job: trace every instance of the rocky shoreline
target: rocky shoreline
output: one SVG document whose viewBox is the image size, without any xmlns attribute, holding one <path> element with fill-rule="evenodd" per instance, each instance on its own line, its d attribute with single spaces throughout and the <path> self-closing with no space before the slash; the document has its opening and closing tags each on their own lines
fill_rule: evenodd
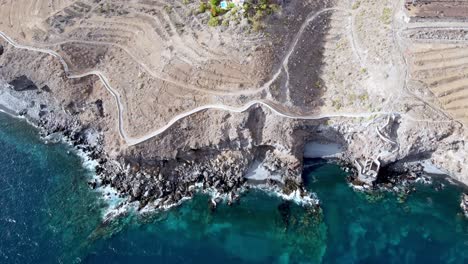
<svg viewBox="0 0 468 264">
<path fill-rule="evenodd" d="M 193 196 L 197 192 L 210 193 L 213 198 L 210 206 L 215 207 L 217 203 L 223 200 L 230 204 L 236 202 L 248 188 L 259 188 L 308 206 L 318 206 L 319 202 L 313 195 L 306 192 L 302 182 L 302 154 L 296 153 L 294 159 L 281 159 L 276 148 L 254 148 L 248 152 L 238 148 L 225 148 L 198 153 L 194 155 L 187 154 L 185 158 L 147 160 L 131 158 L 128 153 L 112 157 L 105 151 L 104 134 L 92 124 L 83 123 L 70 108 L 63 109 L 47 93 L 46 89 L 38 88 L 28 79 L 21 78 L 13 84 L 29 89 L 16 89 L 11 84 L 4 88 L 0 97 L 0 103 L 11 114 L 24 117 L 31 123 L 39 128 L 45 140 L 64 140 L 95 163 L 96 178 L 89 182 L 90 188 L 104 190 L 103 194 L 108 200 L 112 196 L 121 197 L 123 201 L 116 209 L 131 205 L 139 211 L 150 211 L 170 208 Z M 375 181 L 370 185 L 359 181 L 353 161 L 359 152 L 353 153 L 353 145 L 348 145 L 346 151 L 329 156 L 350 172 L 349 183 L 357 189 L 369 191 L 379 189 L 385 189 L 408 194 L 411 190 L 409 186 L 412 182 L 425 179 L 423 175 L 424 167 L 417 162 L 412 164 L 389 154 L 390 159 L 381 161 L 385 164 Z M 336 127 L 321 124 L 303 125 L 299 124 L 300 131 L 308 131 L 306 135 L 322 135 L 318 137 L 303 136 L 296 144 L 308 141 L 328 141 L 334 144 L 346 142 L 350 140 L 340 124 Z M 260 166 L 269 176 L 260 180 L 250 179 L 245 177 L 260 158 Z M 102 104 L 96 103 L 92 107 L 99 117 L 102 111 Z M 386 141 L 372 145 L 383 149 L 392 147 Z M 384 132 L 388 135 L 395 134 L 391 128 Z M 117 210 L 108 216 L 114 216 L 123 210 Z M 25 102 L 21 98 L 27 98 L 35 103 Z M 377 122 L 376 126 L 386 122 L 382 120 Z"/>
<path fill-rule="evenodd" d="M 39 129 L 41 137 L 46 141 L 53 142 L 63 141 L 71 145 L 87 159 L 95 164 L 96 178 L 89 181 L 88 185 L 93 189 L 103 189 L 110 186 L 112 191 L 103 192 L 104 197 L 115 195 L 125 200 L 118 208 L 132 204 L 138 211 L 145 209 L 144 211 L 166 209 L 179 204 L 184 200 L 192 197 L 197 192 L 211 193 L 213 197 L 212 207 L 221 200 L 225 200 L 230 204 L 236 202 L 246 190 L 252 186 L 276 193 L 286 199 L 294 200 L 305 205 L 311 205 L 315 200 L 302 188 L 300 180 L 286 178 L 285 182 L 270 180 L 262 184 L 249 184 L 244 176 L 250 164 L 249 160 L 232 159 L 230 151 L 226 151 L 214 159 L 204 157 L 200 162 L 190 161 L 177 161 L 163 160 L 151 166 L 130 162 L 123 157 L 118 160 L 109 157 L 103 147 L 103 134 L 96 129 L 82 123 L 78 118 L 54 105 L 52 100 L 46 96 L 41 96 L 37 87 L 29 89 L 17 89 L 10 83 L 5 89 L 0 97 L 0 104 L 5 112 L 16 117 L 24 118 L 30 123 Z M 31 101 L 39 101 L 41 106 L 21 104 L 17 102 L 24 96 L 29 98 L 36 97 Z M 21 78 L 15 85 L 24 86 L 24 82 L 33 83 L 28 79 Z M 292 174 L 300 174 L 300 164 L 296 164 L 296 170 Z M 45 113 L 43 109 L 53 109 Z M 285 164 L 270 165 L 278 167 Z"/>
</svg>

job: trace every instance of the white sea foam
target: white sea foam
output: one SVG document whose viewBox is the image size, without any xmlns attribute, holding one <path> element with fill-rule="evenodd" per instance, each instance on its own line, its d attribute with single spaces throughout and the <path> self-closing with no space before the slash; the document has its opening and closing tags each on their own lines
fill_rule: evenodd
<svg viewBox="0 0 468 264">
<path fill-rule="evenodd" d="M 319 201 L 315 194 L 311 193 L 301 194 L 300 190 L 296 190 L 288 195 L 284 194 L 281 189 L 276 186 L 270 186 L 266 184 L 251 184 L 250 187 L 263 191 L 269 194 L 272 194 L 285 200 L 292 201 L 299 205 L 306 206 L 310 206 L 319 204 Z M 247 173 L 245 179 L 263 181 L 269 179 L 273 179 L 278 182 L 283 182 L 281 175 L 273 174 L 263 166 L 261 162 L 256 162 Z"/>
<path fill-rule="evenodd" d="M 78 149 L 74 149 L 75 154 L 81 158 L 83 167 L 89 171 L 93 174 L 93 178 L 97 178 L 95 171 L 96 167 L 99 165 L 98 161 L 95 160 L 90 158 L 88 154 L 83 151 Z"/>
<path fill-rule="evenodd" d="M 163 204 L 162 205 L 163 201 L 162 199 L 158 199 L 154 202 L 151 204 L 146 205 L 146 206 L 139 211 L 140 214 L 151 213 L 153 213 L 159 211 L 166 211 L 175 207 L 179 206 L 186 201 L 187 201 L 193 198 L 190 197 L 182 197 L 180 200 L 175 203 L 167 204 Z"/>
<path fill-rule="evenodd" d="M 128 198 L 119 197 L 119 192 L 114 188 L 109 185 L 100 186 L 94 190 L 101 194 L 101 199 L 105 202 L 107 206 L 102 212 L 103 219 L 106 221 L 119 216 L 128 212 L 131 208 L 136 208 L 138 204 L 136 202 L 132 203 L 128 203 Z M 73 149 L 74 154 L 81 158 L 82 165 L 86 170 L 90 172 L 90 180 L 93 180 L 99 183 L 101 179 L 95 172 L 95 170 L 99 163 L 97 160 L 90 158 L 89 153 L 79 149 L 73 147 L 73 142 L 66 138 L 62 137 L 58 137 L 61 141 L 74 148 Z"/>
<path fill-rule="evenodd" d="M 136 208 L 134 203 L 120 203 L 118 206 L 114 207 L 108 207 L 103 213 L 103 217 L 102 215 L 104 222 L 106 222 L 111 221 L 121 216 L 126 214 L 132 210 L 130 209 Z"/>
<path fill-rule="evenodd" d="M 317 205 L 319 204 L 319 200 L 315 194 L 316 193 L 308 193 L 305 195 L 301 195 L 301 193 L 299 190 L 295 190 L 295 191 L 288 195 L 285 194 L 281 192 L 277 194 L 285 200 L 293 201 L 294 202 L 299 205 L 306 206 L 312 206 Z"/>
<path fill-rule="evenodd" d="M 422 177 L 420 177 L 415 180 L 416 183 L 420 183 L 429 185 L 433 183 L 432 179 L 428 177 L 424 176 Z"/>
<path fill-rule="evenodd" d="M 108 207 L 103 214 L 103 219 L 107 221 L 111 220 L 127 213 L 132 210 L 136 213 L 140 214 L 153 213 L 160 211 L 166 211 L 179 206 L 186 201 L 192 199 L 192 197 L 184 197 L 175 203 L 167 204 L 163 204 L 163 199 L 158 199 L 152 203 L 147 205 L 140 210 L 136 210 L 139 206 L 139 202 L 128 203 L 128 199 L 122 198 L 118 196 L 113 188 L 108 186 L 98 188 L 98 190 L 104 194 L 111 193 L 106 199 Z M 299 189 L 288 195 L 284 194 L 278 187 L 271 187 L 256 185 L 248 187 L 260 190 L 270 195 L 278 197 L 285 200 L 290 201 L 302 206 L 314 206 L 319 204 L 319 200 L 314 193 L 306 193 L 302 195 Z M 211 202 L 215 207 L 221 202 L 233 201 L 237 196 L 249 190 L 245 187 L 241 187 L 239 193 L 220 193 L 214 188 L 209 188 L 202 190 L 204 184 L 200 183 L 189 186 L 189 189 L 194 190 L 207 195 L 211 198 Z"/>
<path fill-rule="evenodd" d="M 104 219 L 108 219 L 114 217 L 116 217 L 127 211 L 131 206 L 126 205 L 125 202 L 128 200 L 123 198 L 118 197 L 117 191 L 113 188 L 109 186 L 101 186 L 96 189 L 96 191 L 102 194 L 102 199 L 107 203 L 107 207 L 102 214 Z M 82 165 L 86 170 L 90 172 L 90 176 L 92 180 L 99 181 L 99 177 L 96 175 L 95 170 L 96 167 L 99 163 L 95 160 L 90 158 L 89 154 L 79 149 L 73 147 L 72 142 L 68 139 L 64 137 L 59 133 L 55 133 L 44 137 L 42 139 L 46 144 L 51 143 L 57 143 L 62 142 L 73 148 L 73 153 L 79 157 L 80 157 Z M 14 111 L 10 109 L 6 106 L 2 104 L 0 108 L 0 112 L 5 113 L 15 118 L 25 120 L 31 125 L 37 128 L 37 125 L 31 122 L 26 118 L 24 116 L 20 116 L 13 113 Z"/>
<path fill-rule="evenodd" d="M 350 184 L 350 185 L 353 189 L 359 191 L 363 191 L 367 189 L 363 186 L 356 185 Z"/>
<path fill-rule="evenodd" d="M 278 187 L 274 187 L 262 185 L 256 185 L 250 187 L 264 192 L 269 195 L 275 196 L 287 201 L 291 201 L 299 205 L 304 206 L 314 206 L 320 204 L 320 200 L 318 198 L 315 193 L 305 192 L 302 195 L 300 190 L 296 190 L 292 192 L 292 193 L 288 195 L 283 192 Z"/>
</svg>

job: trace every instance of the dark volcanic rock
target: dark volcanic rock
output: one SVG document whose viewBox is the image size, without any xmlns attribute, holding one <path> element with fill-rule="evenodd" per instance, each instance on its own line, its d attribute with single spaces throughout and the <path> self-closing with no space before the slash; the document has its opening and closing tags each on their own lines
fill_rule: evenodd
<svg viewBox="0 0 468 264">
<path fill-rule="evenodd" d="M 52 90 L 48 87 L 50 86 L 45 85 L 40 89 L 43 91 L 50 93 L 51 91 Z"/>
<path fill-rule="evenodd" d="M 65 106 L 65 111 L 69 114 L 73 116 L 79 114 L 80 112 L 78 106 L 74 103 L 76 102 L 71 102 Z"/>
<path fill-rule="evenodd" d="M 100 117 L 104 117 L 104 112 L 103 101 L 100 99 L 98 99 L 95 103 L 97 108 L 98 114 Z"/>
<path fill-rule="evenodd" d="M 9 83 L 9 84 L 14 87 L 12 88 L 16 91 L 37 90 L 38 88 L 29 78 L 24 75 L 18 77 Z"/>
</svg>

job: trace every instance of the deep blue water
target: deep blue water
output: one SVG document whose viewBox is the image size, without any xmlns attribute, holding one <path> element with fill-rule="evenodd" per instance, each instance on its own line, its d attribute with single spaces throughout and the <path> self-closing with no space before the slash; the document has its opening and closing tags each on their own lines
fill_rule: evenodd
<svg viewBox="0 0 468 264">
<path fill-rule="evenodd" d="M 93 173 L 83 168 L 81 160 L 65 144 L 45 144 L 39 138 L 36 130 L 22 121 L 0 114 L 0 263 L 238 263 L 464 263 L 468 262 L 468 222 L 462 215 L 458 204 L 463 187 L 451 184 L 442 178 L 434 180 L 445 184 L 445 188 L 437 192 L 432 185 L 417 185 L 418 190 L 403 201 L 394 194 L 380 193 L 371 195 L 355 192 L 347 186 L 344 173 L 338 166 L 315 161 L 308 161 L 304 174 L 308 189 L 316 193 L 321 201 L 323 210 L 320 214 L 259 191 L 251 191 L 244 196 L 239 204 L 233 206 L 221 205 L 213 213 L 208 206 L 208 197 L 199 195 L 177 208 L 145 217 L 130 214 L 108 224 L 102 224 L 102 216 L 107 204 L 100 199 L 100 194 L 89 189 L 86 183 Z"/>
</svg>

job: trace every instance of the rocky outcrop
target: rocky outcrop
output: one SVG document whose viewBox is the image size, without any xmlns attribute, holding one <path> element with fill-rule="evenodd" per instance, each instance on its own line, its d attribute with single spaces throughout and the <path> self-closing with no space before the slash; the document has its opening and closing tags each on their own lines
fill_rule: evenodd
<svg viewBox="0 0 468 264">
<path fill-rule="evenodd" d="M 178 202 L 185 197 L 192 197 L 196 189 L 201 190 L 210 190 L 222 194 L 229 194 L 233 197 L 238 197 L 245 182 L 243 175 L 243 171 L 245 164 L 240 163 L 238 159 L 234 158 L 239 153 L 225 152 L 213 159 L 205 158 L 205 162 L 185 161 L 176 162 L 172 161 L 159 161 L 159 163 L 152 166 L 146 166 L 142 167 L 138 164 L 126 164 L 126 169 L 118 173 L 114 173 L 109 169 L 102 170 L 100 185 L 110 185 L 124 195 L 129 195 L 130 201 L 139 201 L 139 207 L 142 208 L 148 205 L 152 208 L 161 208 L 170 206 Z"/>
<path fill-rule="evenodd" d="M 125 149 L 116 154 L 110 153 L 105 142 L 103 123 L 95 122 L 107 114 L 103 100 L 77 104 L 64 101 L 58 103 L 50 94 L 54 94 L 58 91 L 52 88 L 42 89 L 24 89 L 25 84 L 37 86 L 32 80 L 22 77 L 3 84 L 0 103 L 24 117 L 40 128 L 43 138 L 49 141 L 64 139 L 89 157 L 97 162 L 96 171 L 98 178 L 89 182 L 89 186 L 94 189 L 110 186 L 122 197 L 129 197 L 128 202 L 137 204 L 140 209 L 147 207 L 156 209 L 170 207 L 185 198 L 192 197 L 195 191 L 207 191 L 228 197 L 230 202 L 234 202 L 248 185 L 245 176 L 252 164 L 260 162 L 269 172 L 282 176 L 268 182 L 266 186 L 282 190 L 288 195 L 298 189 L 303 194 L 301 174 L 302 169 L 301 162 L 291 151 L 292 139 L 286 134 L 278 139 L 272 131 L 289 124 L 292 130 L 292 122 L 285 123 L 281 120 L 259 108 L 234 116 L 226 112 L 212 113 L 204 113 L 200 116 L 190 117 L 176 125 L 161 138 L 155 138 L 139 145 Z M 188 129 L 189 124 L 207 122 L 206 126 L 198 126 Z M 213 135 L 207 137 L 207 131 L 214 131 Z M 83 118 L 85 112 L 88 119 Z M 209 119 L 202 115 L 210 115 Z"/>
<path fill-rule="evenodd" d="M 22 75 L 18 77 L 17 77 L 9 83 L 14 90 L 17 91 L 36 90 L 39 88 L 27 77 L 23 75 Z"/>
</svg>

